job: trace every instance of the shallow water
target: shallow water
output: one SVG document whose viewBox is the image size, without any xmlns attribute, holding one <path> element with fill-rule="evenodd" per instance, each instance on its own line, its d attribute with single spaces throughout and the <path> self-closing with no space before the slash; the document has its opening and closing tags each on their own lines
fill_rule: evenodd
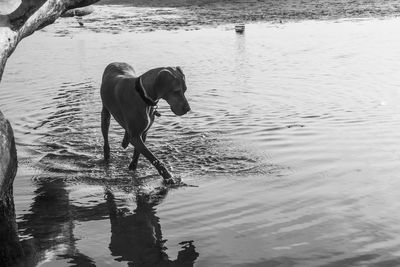
<svg viewBox="0 0 400 267">
<path fill-rule="evenodd" d="M 54 266 L 93 264 L 98 265 L 193 266 L 396 266 L 400 264 L 399 189 L 400 135 L 400 38 L 398 32 L 399 19 L 370 20 L 306 21 L 279 25 L 264 23 L 247 25 L 245 35 L 237 35 L 227 26 L 189 32 L 183 31 L 140 33 L 95 33 L 81 29 L 60 37 L 56 25 L 23 41 L 8 63 L 1 85 L 0 108 L 14 127 L 20 163 L 14 186 L 19 231 L 25 247 L 34 248 L 27 260 L 33 265 Z M 161 115 L 149 132 L 148 143 L 150 149 L 187 183 L 196 186 L 168 190 L 159 187 L 159 176 L 142 157 L 137 174 L 127 170 L 133 148 L 123 150 L 120 145 L 124 134 L 114 120 L 111 131 L 112 157 L 109 167 L 102 162 L 99 85 L 103 68 L 112 61 L 130 62 L 139 74 L 152 67 L 181 65 L 187 76 L 187 96 L 193 111 L 182 117 L 175 117 L 164 102 L 160 104 Z"/>
</svg>

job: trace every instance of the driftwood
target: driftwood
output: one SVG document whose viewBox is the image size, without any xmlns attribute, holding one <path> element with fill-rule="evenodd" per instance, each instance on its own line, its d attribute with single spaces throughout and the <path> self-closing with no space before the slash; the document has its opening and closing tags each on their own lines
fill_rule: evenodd
<svg viewBox="0 0 400 267">
<path fill-rule="evenodd" d="M 69 10 L 90 5 L 99 0 L 24 0 L 20 1 L 14 0 L 7 0 L 5 2 L 0 0 L 0 82 L 7 61 L 21 40 L 36 31 L 52 23 L 64 13 Z M 10 123 L 4 117 L 0 110 L 0 241 L 0 266 L 6 266 L 13 265 L 23 253 L 18 238 L 13 198 L 13 183 L 17 168 L 17 157 L 13 133 Z"/>
</svg>

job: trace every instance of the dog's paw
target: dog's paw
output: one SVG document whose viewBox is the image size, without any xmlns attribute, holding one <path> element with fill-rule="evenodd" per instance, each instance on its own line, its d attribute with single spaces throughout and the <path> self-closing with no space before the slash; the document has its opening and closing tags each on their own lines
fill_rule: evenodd
<svg viewBox="0 0 400 267">
<path fill-rule="evenodd" d="M 163 181 L 165 185 L 170 186 L 178 186 L 182 184 L 182 182 L 181 178 L 177 177 L 172 177 L 170 178 L 164 179 L 164 181 Z"/>
<path fill-rule="evenodd" d="M 131 163 L 130 162 L 129 168 L 128 166 L 129 170 L 134 171 L 136 171 L 137 167 L 137 164 Z"/>
<path fill-rule="evenodd" d="M 165 185 L 176 185 L 176 182 L 174 178 L 167 178 L 169 179 L 164 179 L 163 182 Z"/>
<path fill-rule="evenodd" d="M 110 157 L 110 147 L 108 146 L 104 146 L 103 149 L 104 160 L 107 162 L 109 161 Z"/>
</svg>

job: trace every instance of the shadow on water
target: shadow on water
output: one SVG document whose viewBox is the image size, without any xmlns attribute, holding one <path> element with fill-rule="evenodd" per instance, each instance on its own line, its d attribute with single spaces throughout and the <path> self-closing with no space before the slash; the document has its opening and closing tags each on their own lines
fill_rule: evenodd
<svg viewBox="0 0 400 267">
<path fill-rule="evenodd" d="M 159 204 L 164 198 L 167 193 L 166 189 L 158 191 L 156 200 L 150 200 L 151 196 L 147 195 L 137 194 L 137 208 L 131 216 L 118 209 L 112 193 L 108 191 L 106 195 L 110 215 L 111 229 L 112 234 L 109 248 L 113 256 L 118 256 L 117 261 L 128 261 L 130 266 L 192 266 L 199 255 L 196 251 L 192 241 L 181 242 L 183 249 L 179 252 L 176 260 L 170 261 L 166 252 L 165 241 L 163 238 L 159 219 L 156 214 L 155 206 Z"/>
<path fill-rule="evenodd" d="M 25 252 L 25 257 L 20 260 L 20 266 L 34 266 L 40 263 L 52 260 L 49 254 L 55 255 L 58 260 L 66 260 L 70 266 L 96 266 L 94 260 L 78 250 L 76 243 L 79 239 L 74 236 L 74 229 L 77 224 L 87 221 L 110 220 L 111 238 L 109 245 L 110 254 L 119 262 L 125 262 L 130 266 L 192 266 L 199 255 L 196 251 L 193 241 L 187 241 L 181 242 L 182 248 L 175 260 L 170 260 L 165 245 L 166 240 L 163 238 L 160 220 L 156 212 L 156 206 L 162 202 L 170 189 L 164 187 L 155 189 L 152 193 L 144 193 L 136 192 L 136 208 L 132 214 L 119 207 L 111 189 L 105 186 L 104 199 L 94 206 L 83 207 L 72 203 L 69 193 L 68 184 L 63 180 L 57 179 L 50 181 L 38 181 L 35 196 L 29 212 L 20 219 L 19 228 L 23 229 L 20 234 L 26 237 L 21 243 Z"/>
<path fill-rule="evenodd" d="M 82 209 L 70 204 L 69 194 L 66 188 L 66 183 L 61 180 L 54 180 L 52 181 L 38 182 L 35 192 L 35 196 L 30 208 L 30 213 L 24 214 L 18 228 L 23 229 L 21 234 L 30 237 L 22 242 L 26 256 L 22 261 L 27 264 L 33 266 L 45 260 L 47 250 L 55 250 L 65 244 L 66 250 L 60 257 L 71 260 L 68 262 L 77 266 L 78 262 L 89 266 L 89 263 L 93 263 L 91 259 L 85 255 L 81 254 L 75 247 L 75 238 L 73 233 L 74 225 L 74 220 L 81 220 L 80 216 Z M 92 217 L 91 219 L 96 219 L 97 215 L 102 215 L 107 208 L 99 206 L 95 210 L 97 214 L 93 217 L 88 214 L 84 217 Z"/>
</svg>

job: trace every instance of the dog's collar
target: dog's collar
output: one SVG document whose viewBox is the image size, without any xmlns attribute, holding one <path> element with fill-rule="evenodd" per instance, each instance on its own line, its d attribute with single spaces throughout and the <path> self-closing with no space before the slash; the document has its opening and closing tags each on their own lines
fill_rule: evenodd
<svg viewBox="0 0 400 267">
<path fill-rule="evenodd" d="M 156 101 L 153 100 L 148 96 L 144 87 L 141 80 L 141 76 L 139 76 L 136 81 L 135 86 L 136 90 L 139 94 L 145 103 L 150 106 L 157 106 L 158 100 Z"/>
</svg>

